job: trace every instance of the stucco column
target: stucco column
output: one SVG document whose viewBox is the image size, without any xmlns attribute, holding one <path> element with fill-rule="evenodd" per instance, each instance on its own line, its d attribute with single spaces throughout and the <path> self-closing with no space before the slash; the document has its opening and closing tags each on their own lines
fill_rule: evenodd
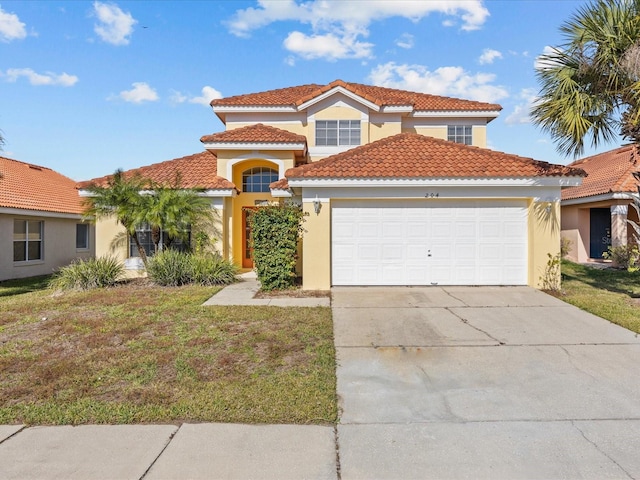
<svg viewBox="0 0 640 480">
<path fill-rule="evenodd" d="M 330 222 L 331 214 L 331 207 L 329 199 L 325 198 L 319 200 L 317 213 L 312 199 L 303 199 L 303 210 L 307 215 L 303 224 L 304 231 L 302 244 L 303 248 L 302 289 L 307 290 L 328 290 L 331 285 L 331 226 Z"/>
<path fill-rule="evenodd" d="M 611 215 L 611 237 L 612 247 L 615 247 L 627 244 L 627 223 L 628 205 L 613 205 L 610 207 Z"/>
</svg>

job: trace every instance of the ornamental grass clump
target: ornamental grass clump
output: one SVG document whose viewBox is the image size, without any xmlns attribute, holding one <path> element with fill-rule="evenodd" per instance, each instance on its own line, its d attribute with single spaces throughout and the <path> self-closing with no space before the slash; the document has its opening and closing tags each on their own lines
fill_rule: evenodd
<svg viewBox="0 0 640 480">
<path fill-rule="evenodd" d="M 179 286 L 188 284 L 211 285 L 226 285 L 236 282 L 237 266 L 218 255 L 210 254 L 196 254 L 169 249 L 166 249 L 150 258 L 148 262 L 147 271 L 149 278 L 155 283 L 162 286 Z"/>
<path fill-rule="evenodd" d="M 94 288 L 101 288 L 113 286 L 123 278 L 124 274 L 124 266 L 115 258 L 110 255 L 86 260 L 76 260 L 67 266 L 60 268 L 52 279 L 50 284 L 52 288 L 60 290 L 86 290 Z"/>
</svg>

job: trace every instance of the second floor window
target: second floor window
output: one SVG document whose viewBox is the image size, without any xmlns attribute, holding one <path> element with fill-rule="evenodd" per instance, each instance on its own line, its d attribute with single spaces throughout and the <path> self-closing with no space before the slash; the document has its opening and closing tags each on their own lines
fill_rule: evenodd
<svg viewBox="0 0 640 480">
<path fill-rule="evenodd" d="M 356 146 L 361 144 L 361 133 L 360 120 L 318 120 L 316 123 L 316 146 Z"/>
<path fill-rule="evenodd" d="M 447 132 L 447 140 L 467 145 L 472 145 L 472 126 L 468 125 L 449 125 Z"/>
<path fill-rule="evenodd" d="M 242 192 L 259 193 L 270 192 L 269 184 L 278 181 L 278 173 L 276 170 L 266 167 L 255 167 L 243 172 L 242 179 Z"/>
</svg>

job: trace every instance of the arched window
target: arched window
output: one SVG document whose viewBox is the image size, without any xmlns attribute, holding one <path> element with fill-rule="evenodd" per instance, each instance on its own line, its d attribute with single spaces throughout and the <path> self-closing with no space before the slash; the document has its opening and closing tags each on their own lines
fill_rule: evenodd
<svg viewBox="0 0 640 480">
<path fill-rule="evenodd" d="M 276 170 L 266 167 L 255 167 L 243 172 L 242 179 L 242 191 L 253 193 L 270 192 L 269 184 L 278 180 L 278 173 Z"/>
</svg>

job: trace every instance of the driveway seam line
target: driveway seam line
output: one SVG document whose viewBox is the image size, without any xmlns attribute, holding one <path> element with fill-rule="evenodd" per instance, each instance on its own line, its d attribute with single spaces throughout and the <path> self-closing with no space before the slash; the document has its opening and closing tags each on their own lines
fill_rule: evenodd
<svg viewBox="0 0 640 480">
<path fill-rule="evenodd" d="M 621 465 L 613 458 L 600 448 L 598 444 L 590 439 L 575 423 L 575 421 L 571 421 L 571 424 L 580 434 L 587 442 L 594 446 L 595 449 L 607 458 L 614 464 L 631 479 L 635 478 Z"/>
<path fill-rule="evenodd" d="M 172 442 L 176 434 L 181 430 L 182 424 L 180 424 L 176 430 L 170 435 L 168 440 L 164 446 L 158 454 L 153 460 L 145 471 L 142 475 L 139 480 L 143 480 L 147 475 L 155 464 L 157 462 L 164 452 Z"/>
<path fill-rule="evenodd" d="M 0 440 L 0 445 L 22 432 L 28 428 L 30 428 L 25 425 L 21 425 L 23 426 L 18 430 L 4 439 Z"/>
<path fill-rule="evenodd" d="M 586 422 L 632 421 L 640 421 L 640 417 L 632 418 L 627 417 L 623 418 L 581 418 L 559 419 L 520 419 L 498 420 L 494 419 L 482 420 L 473 420 L 451 421 L 438 420 L 430 421 L 413 421 L 409 423 L 412 425 L 433 425 L 438 424 L 442 425 L 453 424 L 459 425 L 468 424 L 497 424 L 520 423 L 561 423 Z M 339 426 L 395 425 L 406 426 L 408 422 L 377 422 L 357 423 L 354 422 L 350 423 L 340 423 Z"/>
<path fill-rule="evenodd" d="M 334 439 L 335 443 L 336 463 L 336 476 L 337 480 L 341 480 L 341 467 L 340 454 L 339 439 L 338 424 L 334 425 Z"/>
<path fill-rule="evenodd" d="M 455 312 L 449 307 L 444 308 L 457 318 L 463 323 L 469 326 L 479 332 L 482 333 L 494 341 L 499 343 L 500 347 L 501 346 L 505 345 L 505 343 L 489 334 L 489 333 L 479 328 L 472 324 L 466 319 L 459 315 Z"/>
</svg>

